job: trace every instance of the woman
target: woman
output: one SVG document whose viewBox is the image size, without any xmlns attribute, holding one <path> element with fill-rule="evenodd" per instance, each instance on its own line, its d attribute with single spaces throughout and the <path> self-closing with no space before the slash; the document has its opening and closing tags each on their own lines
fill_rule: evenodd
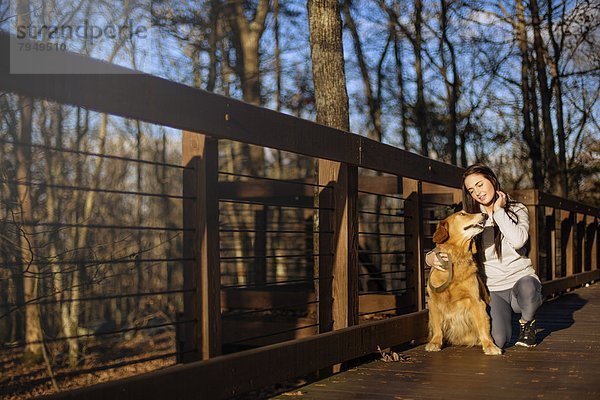
<svg viewBox="0 0 600 400">
<path fill-rule="evenodd" d="M 542 303 L 541 284 L 533 268 L 525 247 L 529 237 L 529 217 L 527 209 L 524 205 L 511 199 L 502 191 L 496 175 L 490 168 L 483 164 L 475 164 L 468 167 L 463 174 L 463 206 L 466 212 L 473 213 L 485 212 L 490 217 L 486 221 L 485 231 L 476 238 L 477 260 L 485 272 L 486 284 L 490 292 L 491 333 L 496 345 L 502 349 L 510 339 L 512 332 L 511 321 L 512 311 L 521 315 L 520 321 L 520 333 L 516 345 L 531 347 L 536 345 L 534 313 Z M 430 267 L 441 268 L 440 262 L 431 251 L 424 259 Z"/>
</svg>

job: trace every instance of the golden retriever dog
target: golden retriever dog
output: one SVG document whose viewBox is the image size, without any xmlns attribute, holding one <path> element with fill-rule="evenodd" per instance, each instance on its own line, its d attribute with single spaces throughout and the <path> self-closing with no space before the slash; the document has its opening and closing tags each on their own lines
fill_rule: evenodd
<svg viewBox="0 0 600 400">
<path fill-rule="evenodd" d="M 477 265 L 473 257 L 475 247 L 472 239 L 484 230 L 484 224 L 488 214 L 471 214 L 461 211 L 451 215 L 439 223 L 432 239 L 436 245 L 436 253 L 448 253 L 450 264 L 444 271 L 432 267 L 427 287 L 429 298 L 429 341 L 426 345 L 426 351 L 440 351 L 443 344 L 473 346 L 481 344 L 485 355 L 498 355 L 503 352 L 494 343 L 490 333 L 490 319 L 486 311 L 486 304 L 482 298 L 485 288 L 479 275 Z"/>
</svg>

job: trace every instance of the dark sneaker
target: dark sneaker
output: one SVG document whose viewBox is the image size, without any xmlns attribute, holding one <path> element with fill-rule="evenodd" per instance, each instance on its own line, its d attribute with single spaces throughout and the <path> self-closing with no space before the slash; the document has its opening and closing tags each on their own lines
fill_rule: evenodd
<svg viewBox="0 0 600 400">
<path fill-rule="evenodd" d="M 537 321 L 533 320 L 528 322 L 520 322 L 520 332 L 519 337 L 515 344 L 515 345 L 519 346 L 528 347 L 536 347 L 536 322 Z"/>
</svg>

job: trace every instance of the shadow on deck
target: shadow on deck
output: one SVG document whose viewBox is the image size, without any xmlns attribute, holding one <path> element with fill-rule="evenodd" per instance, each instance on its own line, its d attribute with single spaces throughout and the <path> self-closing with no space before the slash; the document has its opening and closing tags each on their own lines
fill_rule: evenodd
<svg viewBox="0 0 600 400">
<path fill-rule="evenodd" d="M 437 353 L 427 353 L 422 345 L 403 351 L 400 362 L 373 361 L 277 397 L 283 399 L 497 399 L 599 399 L 600 393 L 600 283 L 589 287 L 581 288 L 544 303 L 538 312 L 538 346 L 532 350 L 514 346 L 515 336 L 501 357 L 485 356 L 479 348 L 448 347 Z"/>
</svg>

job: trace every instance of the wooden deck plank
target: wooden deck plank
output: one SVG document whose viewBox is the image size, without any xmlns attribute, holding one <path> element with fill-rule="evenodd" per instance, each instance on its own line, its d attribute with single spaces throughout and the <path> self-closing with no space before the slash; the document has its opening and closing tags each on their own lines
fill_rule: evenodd
<svg viewBox="0 0 600 400">
<path fill-rule="evenodd" d="M 405 362 L 388 363 L 374 361 L 295 390 L 303 394 L 296 396 L 289 393 L 278 396 L 279 399 L 442 399 L 600 399 L 600 283 L 570 292 L 556 299 L 546 302 L 538 312 L 538 345 L 534 350 L 511 346 L 499 357 L 485 356 L 479 348 L 449 347 L 437 353 L 425 353 L 423 344 L 401 353 L 409 358 Z"/>
</svg>

